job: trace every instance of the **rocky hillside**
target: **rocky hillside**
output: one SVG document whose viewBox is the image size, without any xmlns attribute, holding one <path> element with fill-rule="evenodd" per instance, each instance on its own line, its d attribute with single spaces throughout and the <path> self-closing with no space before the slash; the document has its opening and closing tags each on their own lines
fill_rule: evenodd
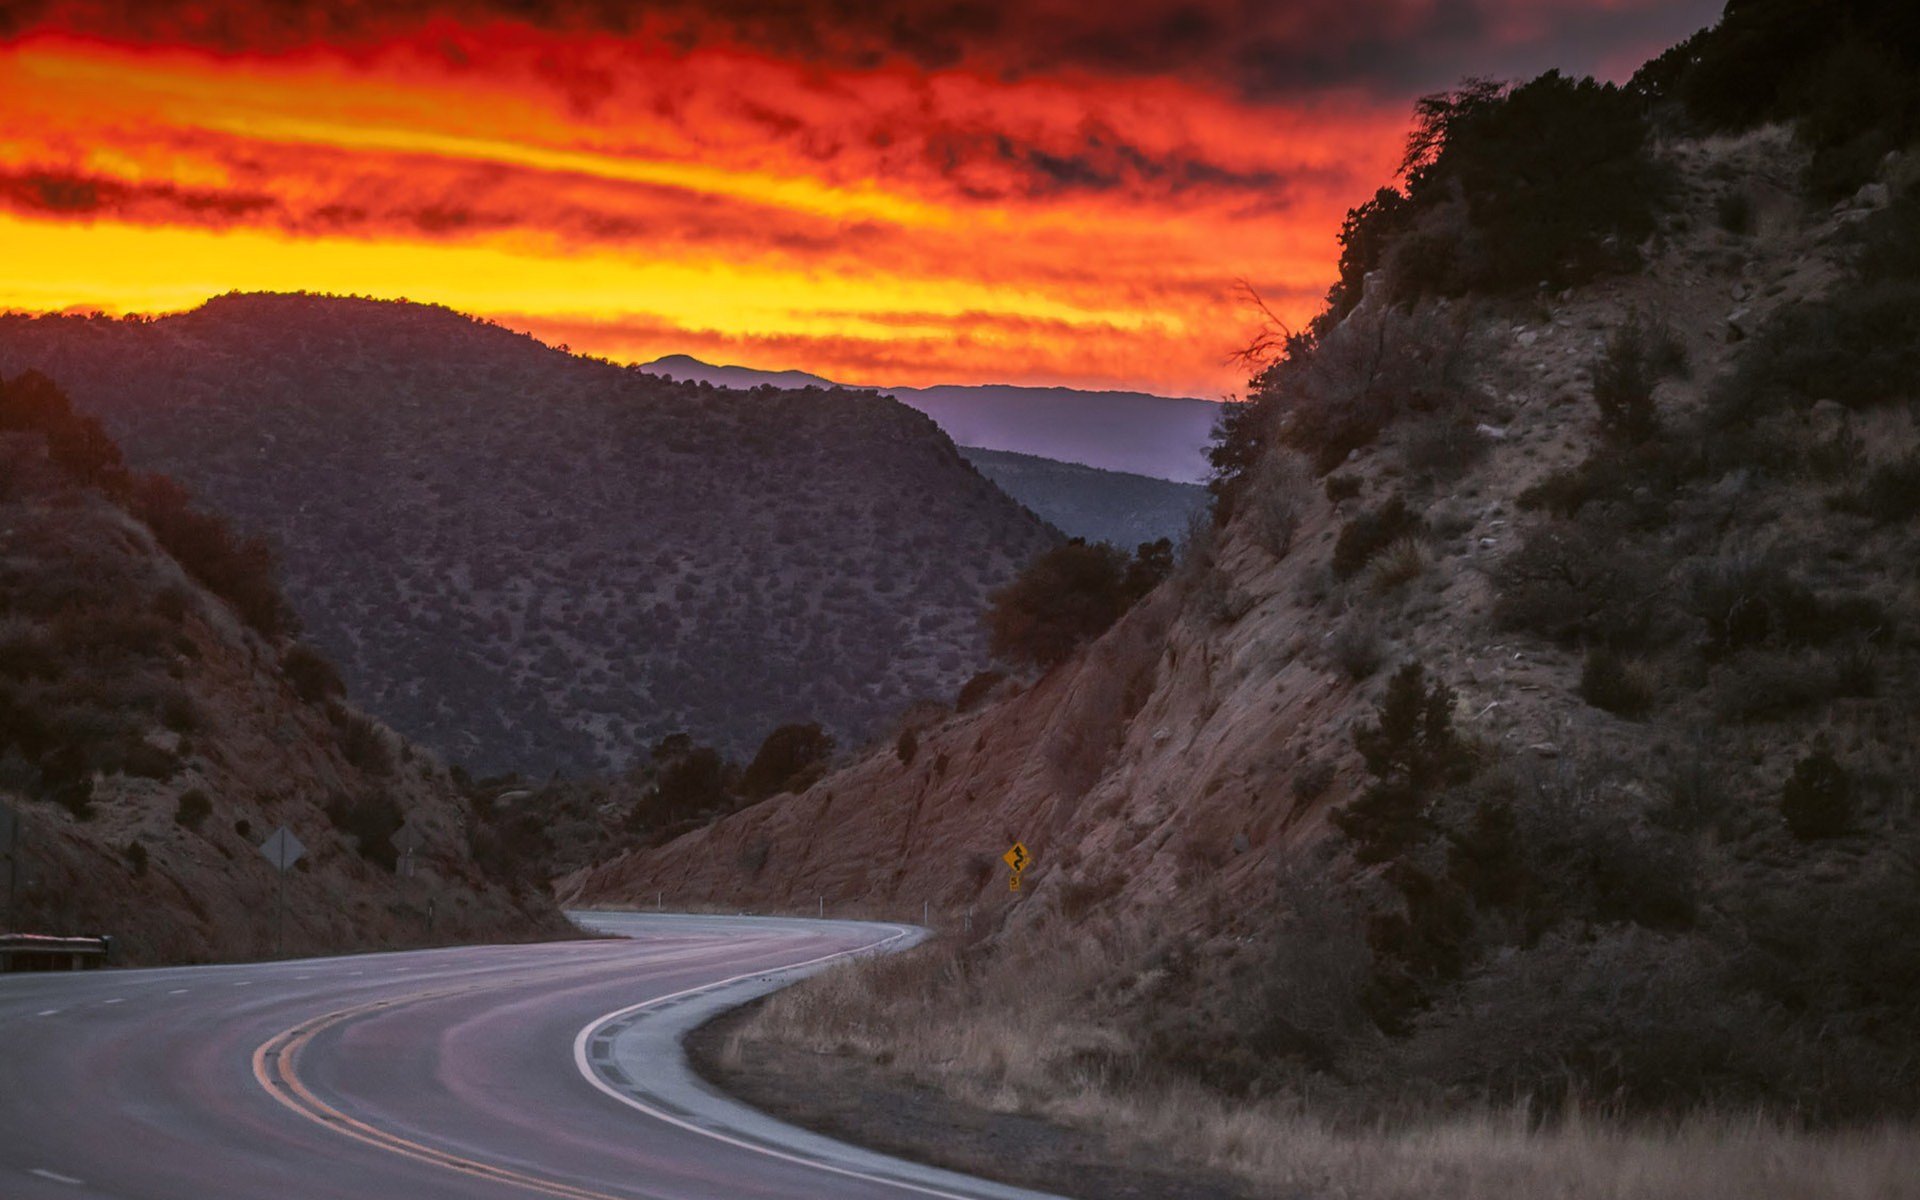
<svg viewBox="0 0 1920 1200">
<path fill-rule="evenodd" d="M 1816 1118 L 1911 1107 L 1920 1034 L 1910 1000 L 1920 981 L 1920 756 L 1920 395 L 1920 197 L 1913 155 L 1886 157 L 1837 204 L 1823 197 L 1817 154 L 1778 124 L 1718 132 L 1684 120 L 1657 138 L 1637 124 L 1669 99 L 1654 81 L 1632 96 L 1551 76 L 1519 89 L 1475 88 L 1437 100 L 1409 184 L 1355 211 L 1342 284 L 1313 330 L 1283 337 L 1220 448 L 1219 524 L 1170 581 L 1067 663 L 970 711 L 953 712 L 796 796 L 775 798 L 655 850 L 631 852 L 565 881 L 569 900 L 669 897 L 669 903 L 919 914 L 977 943 L 945 977 L 957 1023 L 982 960 L 1015 955 L 1038 1011 L 1062 1013 L 1030 1063 L 1002 1059 L 975 1091 L 1043 1096 L 1119 1080 L 1180 1076 L 1243 1095 L 1287 1089 L 1376 1111 L 1429 1098 L 1553 1101 L 1574 1091 L 1634 1108 L 1761 1100 Z M 1048 1010 L 1049 962 L 1084 962 L 1095 946 L 1106 962 Z M 998 857 L 1017 840 L 1035 853 L 1017 893 Z M 1534 191 L 1496 187 L 1503 171 L 1531 172 Z"/>
<path fill-rule="evenodd" d="M 0 383 L 0 801 L 15 817 L 9 910 L 0 927 L 63 934 L 113 934 L 123 962 L 176 962 L 273 954 L 280 879 L 256 847 L 283 825 L 308 848 L 285 878 L 285 949 L 300 954 L 475 940 L 565 936 L 568 928 L 545 895 L 491 882 L 475 860 L 489 823 L 463 800 L 441 764 L 342 702 L 330 667 L 295 640 L 260 547 L 236 538 L 164 480 L 128 476 L 97 426 L 71 420 L 63 397 L 45 379 L 23 374 Z M 397 878 L 395 837 L 402 822 L 419 836 L 412 877 Z"/>
<path fill-rule="evenodd" d="M 289 596 L 317 646 L 339 664 L 355 701 L 451 760 L 534 775 L 612 768 L 673 730 L 743 755 L 781 723 L 819 720 L 845 744 L 857 743 L 917 697 L 949 695 L 985 661 L 980 620 L 985 595 L 1058 536 L 983 479 L 925 417 L 887 399 L 841 391 L 732 391 L 676 383 L 566 353 L 435 307 L 309 296 L 234 295 L 162 320 L 0 317 L 0 370 L 45 369 L 124 443 L 134 464 L 172 473 L 281 551 Z"/>
</svg>

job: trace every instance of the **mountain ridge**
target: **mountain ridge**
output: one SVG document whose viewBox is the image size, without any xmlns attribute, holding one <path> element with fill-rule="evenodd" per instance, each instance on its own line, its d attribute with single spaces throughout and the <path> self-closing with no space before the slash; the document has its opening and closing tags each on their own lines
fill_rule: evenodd
<svg viewBox="0 0 1920 1200">
<path fill-rule="evenodd" d="M 881 396 L 837 390 L 739 392 L 683 383 L 572 355 L 443 308 L 347 298 L 251 294 L 155 320 L 0 317 L 0 371 L 39 367 L 63 382 L 81 409 L 98 415 L 136 463 L 168 470 L 281 549 L 291 599 L 362 703 L 420 741 L 483 772 L 615 769 L 661 736 L 683 730 L 741 756 L 778 724 L 819 719 L 845 743 L 872 736 L 913 700 L 949 694 L 987 661 L 979 618 L 987 594 L 1058 536 L 979 475 L 926 416 Z"/>
<path fill-rule="evenodd" d="M 884 387 L 840 385 L 803 371 L 769 371 L 739 366 L 714 366 L 687 355 L 673 355 L 640 365 L 638 369 L 722 386 L 751 388 L 760 384 L 842 386 L 889 395 L 931 416 L 958 444 L 1016 453 L 1183 483 L 1201 483 L 1209 473 L 1204 450 L 1222 408 L 1218 402 L 1120 390 L 1087 390 L 1064 387 L 1003 384 Z"/>
</svg>

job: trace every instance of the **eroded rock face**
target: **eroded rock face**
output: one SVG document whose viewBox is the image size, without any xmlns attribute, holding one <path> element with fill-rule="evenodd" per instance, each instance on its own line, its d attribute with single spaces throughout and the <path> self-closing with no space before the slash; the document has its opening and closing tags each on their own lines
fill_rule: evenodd
<svg viewBox="0 0 1920 1200">
<path fill-rule="evenodd" d="M 669 903 L 862 912 L 917 920 L 923 901 L 941 925 L 993 940 L 1043 928 L 1070 941 L 1083 933 L 1205 943 L 1218 957 L 1199 977 L 1217 980 L 1271 934 L 1282 875 L 1326 880 L 1327 817 L 1369 783 L 1354 732 L 1374 717 L 1393 667 L 1414 659 L 1453 691 L 1452 722 L 1466 739 L 1525 779 L 1579 779 L 1613 772 L 1583 801 L 1644 829 L 1662 771 L 1650 745 L 1687 745 L 1739 688 L 1735 674 L 1684 657 L 1696 643 L 1679 640 L 1666 682 L 1685 677 L 1696 690 L 1658 710 L 1661 734 L 1582 699 L 1584 656 L 1500 616 L 1499 569 L 1555 518 L 1528 491 L 1570 477 L 1604 444 L 1592 400 L 1592 366 L 1614 329 L 1656 313 L 1684 349 L 1691 371 L 1659 383 L 1654 397 L 1666 429 L 1686 429 L 1742 352 L 1723 338 L 1731 288 L 1744 287 L 1749 328 L 1832 287 L 1845 269 L 1819 223 L 1772 226 L 1730 256 L 1706 211 L 1676 226 L 1646 271 L 1568 291 L 1516 335 L 1512 315 L 1488 314 L 1467 401 L 1454 419 L 1478 431 L 1480 457 L 1451 473 L 1432 469 L 1417 421 L 1394 426 L 1335 470 L 1337 501 L 1316 486 L 1300 500 L 1300 523 L 1282 558 L 1267 549 L 1251 502 L 1161 590 L 1073 660 L 992 705 L 923 723 L 911 763 L 877 752 L 795 796 L 778 797 L 661 847 L 625 854 L 563 880 L 562 895 L 583 902 L 664 898 Z M 1629 514 L 1669 506 L 1632 552 L 1698 557 L 1670 567 L 1684 573 L 1764 538 L 1792 561 L 1815 562 L 1838 534 L 1823 490 L 1731 464 L 1680 489 L 1635 480 L 1606 502 Z M 1426 514 L 1420 546 L 1393 571 L 1370 568 L 1341 581 L 1328 568 L 1342 528 L 1395 493 Z M 1792 145 L 1771 133 L 1728 144 L 1675 146 L 1678 170 L 1700 184 L 1725 172 L 1792 178 Z M 1767 782 L 1785 772 L 1804 727 L 1779 726 L 1738 770 Z M 1035 855 L 1016 895 L 997 856 L 1017 840 Z M 1812 405 L 1807 419 L 1817 440 L 1828 440 L 1849 418 L 1831 402 Z M 1881 531 L 1857 553 L 1878 562 L 1900 534 Z M 1617 531 L 1580 541 L 1599 556 L 1623 545 Z M 1875 451 L 1898 456 L 1912 440 Z M 1619 778 L 1621 762 L 1644 777 Z"/>
</svg>

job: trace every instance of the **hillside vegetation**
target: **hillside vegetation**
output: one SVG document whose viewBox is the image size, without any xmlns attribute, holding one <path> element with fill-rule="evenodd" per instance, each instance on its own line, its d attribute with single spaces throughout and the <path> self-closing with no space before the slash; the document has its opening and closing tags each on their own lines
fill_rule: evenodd
<svg viewBox="0 0 1920 1200">
<path fill-rule="evenodd" d="M 470 940 L 563 936 L 568 928 L 545 894 L 503 887 L 484 872 L 475 853 L 489 822 L 465 803 L 442 766 L 344 702 L 331 665 L 298 640 L 264 544 L 242 539 L 165 477 L 131 474 L 95 420 L 74 416 L 65 396 L 46 378 L 30 373 L 0 380 L 0 799 L 17 819 L 4 928 L 66 934 L 114 934 L 120 962 L 172 962 L 262 956 L 277 950 L 305 954 Z M 281 879 L 256 847 L 284 824 L 309 850 L 286 876 L 284 934 L 274 922 Z M 397 878 L 395 836 L 404 821 L 421 838 L 411 878 Z"/>
<path fill-rule="evenodd" d="M 679 730 L 742 757 L 780 724 L 819 721 L 844 744 L 858 744 L 916 698 L 949 695 L 984 664 L 983 599 L 1058 536 L 981 477 L 926 418 L 884 398 L 835 390 L 733 391 L 676 383 L 565 353 L 436 307 L 310 296 L 237 295 L 161 320 L 0 317 L 0 370 L 45 369 L 125 447 L 132 462 L 178 477 L 280 552 L 289 597 L 315 644 L 337 663 L 355 701 L 454 762 L 533 775 L 621 768 L 657 739 Z"/>
<path fill-rule="evenodd" d="M 1920 172 L 1906 108 L 1857 107 L 1845 137 L 1825 126 L 1872 34 L 1873 87 L 1911 88 L 1920 56 L 1907 7 L 1854 4 L 1854 24 L 1819 22 L 1830 6 L 1760 0 L 1620 89 L 1551 75 L 1516 87 L 1472 84 L 1420 104 L 1402 181 L 1353 212 L 1327 314 L 1303 331 L 1274 330 L 1248 404 L 1230 412 L 1214 450 L 1215 528 L 1191 541 L 1173 578 L 1059 666 L 920 730 L 912 759 L 886 753 L 652 851 L 633 852 L 566 881 L 568 897 L 805 908 L 910 916 L 926 901 L 947 936 L 918 959 L 860 968 L 777 997 L 735 1041 L 837 1052 L 990 1107 L 1032 1112 L 1240 1171 L 1252 1193 L 1410 1196 L 1914 1195 L 1912 1127 L 1832 1133 L 1914 1116 L 1920 1085 L 1920 538 Z M 1733 120 L 1711 115 L 1726 80 L 1781 80 L 1780 100 Z M 1018 839 L 1035 855 L 1015 893 L 997 856 Z M 1863 173 L 1836 176 L 1832 145 L 1873 145 Z M 1747 58 L 1754 37 L 1778 54 L 1765 73 Z"/>
</svg>

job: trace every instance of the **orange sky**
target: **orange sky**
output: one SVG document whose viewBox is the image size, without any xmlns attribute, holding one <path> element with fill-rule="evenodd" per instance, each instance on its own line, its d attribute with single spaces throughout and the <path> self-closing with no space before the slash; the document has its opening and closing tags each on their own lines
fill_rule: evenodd
<svg viewBox="0 0 1920 1200">
<path fill-rule="evenodd" d="M 1256 324 L 1235 283 L 1244 279 L 1293 322 L 1311 315 L 1330 280 L 1340 216 L 1388 178 L 1398 159 L 1410 98 L 1466 74 L 1557 62 L 1581 30 L 1612 31 L 1573 43 L 1586 68 L 1615 72 L 1714 15 L 1710 4 L 1681 15 L 1649 0 L 1352 0 L 1348 4 L 1139 1 L 1063 9 L 1036 25 L 1033 6 L 915 26 L 865 16 L 800 26 L 741 0 L 678 9 L 663 3 L 639 23 L 592 8 L 488 7 L 470 7 L 242 5 L 48 4 L 0 20 L 0 308 L 168 312 L 228 290 L 310 290 L 436 301 L 619 361 L 676 353 L 869 383 L 1052 382 L 1217 397 L 1241 383 L 1228 359 Z M 1224 32 L 1199 9 L 1243 22 Z"/>
</svg>

